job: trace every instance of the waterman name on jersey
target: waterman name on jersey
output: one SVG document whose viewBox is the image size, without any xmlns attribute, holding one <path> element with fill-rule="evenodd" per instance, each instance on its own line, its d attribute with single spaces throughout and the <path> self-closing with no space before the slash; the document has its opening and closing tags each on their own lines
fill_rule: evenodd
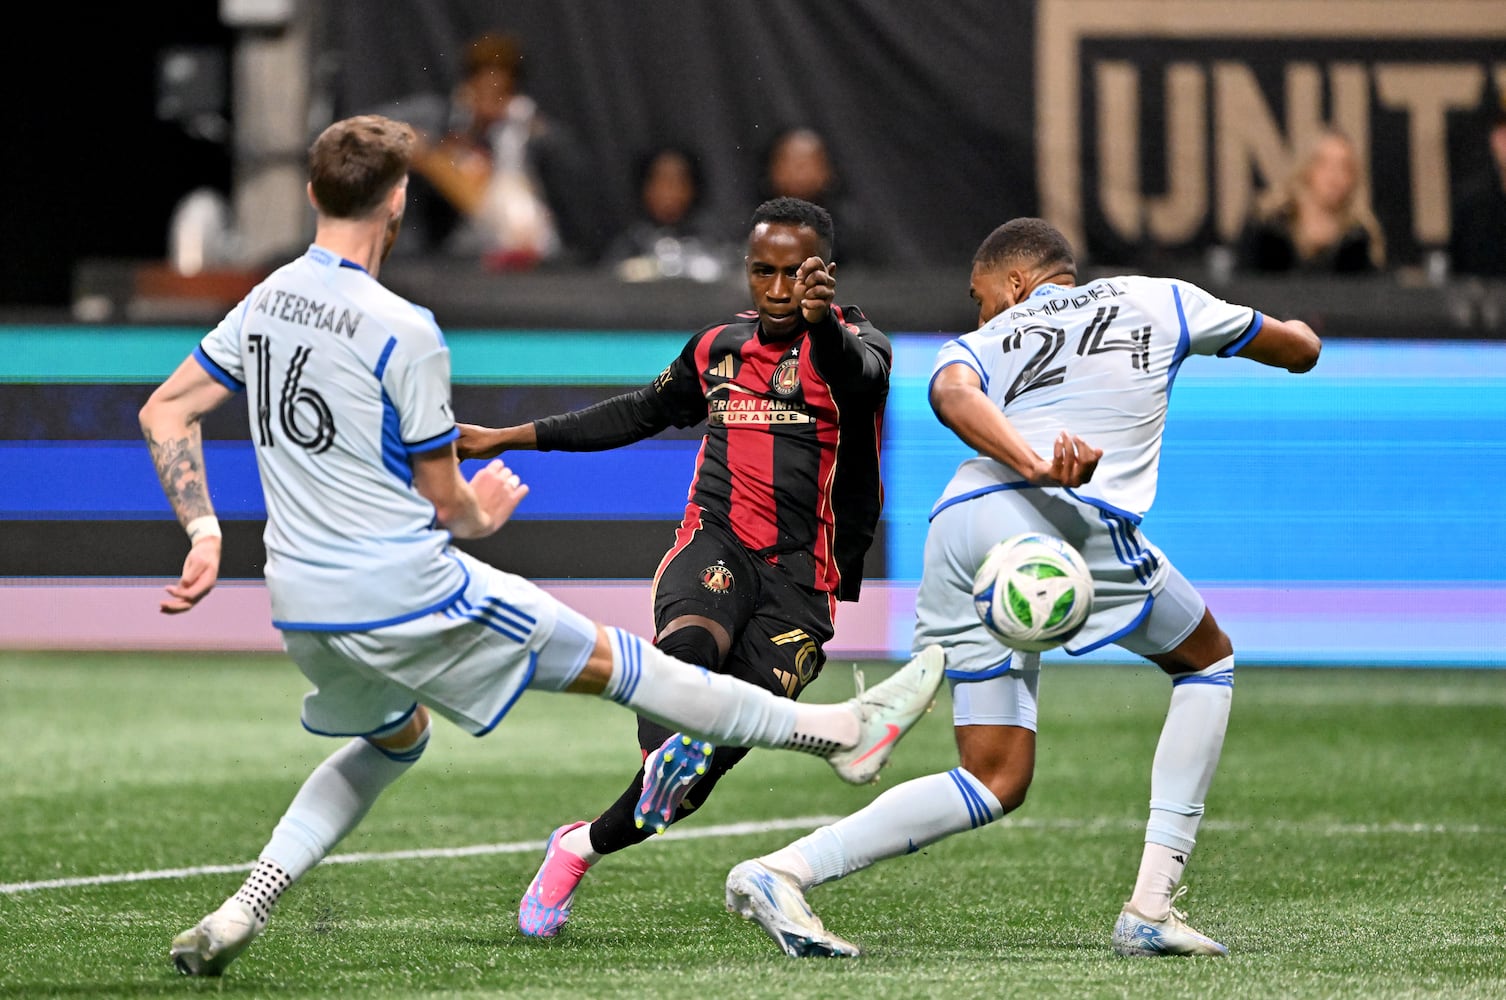
<svg viewBox="0 0 1506 1000">
<path fill-rule="evenodd" d="M 355 336 L 364 314 L 350 308 L 341 308 L 308 298 L 303 295 L 265 286 L 258 293 L 252 307 L 253 312 L 268 314 L 280 320 L 345 335 L 349 339 Z"/>
</svg>

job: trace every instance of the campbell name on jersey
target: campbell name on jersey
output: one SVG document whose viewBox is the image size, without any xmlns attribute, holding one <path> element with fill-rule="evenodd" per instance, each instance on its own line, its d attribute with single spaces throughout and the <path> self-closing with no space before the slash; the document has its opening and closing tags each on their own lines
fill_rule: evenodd
<svg viewBox="0 0 1506 1000">
<path fill-rule="evenodd" d="M 308 253 L 276 270 L 203 339 L 194 356 L 219 382 L 246 393 L 251 429 L 267 510 L 265 571 L 275 626 L 286 629 L 356 629 L 404 621 L 449 605 L 463 589 L 468 575 L 449 550 L 450 534 L 436 526 L 434 507 L 414 489 L 410 455 L 444 446 L 458 436 L 450 403 L 450 355 L 432 314 L 386 289 L 363 269 L 316 245 Z"/>
<path fill-rule="evenodd" d="M 965 364 L 979 375 L 983 390 L 1039 455 L 1050 457 L 1057 434 L 1065 429 L 1105 452 L 1092 481 L 1072 491 L 1079 498 L 1138 520 L 1154 501 L 1167 404 L 1178 368 L 1189 354 L 1232 356 L 1257 333 L 1264 319 L 1255 310 L 1223 301 L 1195 285 L 1179 280 L 1130 275 L 1105 278 L 1075 287 L 1047 284 L 976 331 L 948 342 L 940 349 L 931 378 L 951 364 Z M 1023 478 L 1005 464 L 981 455 L 962 462 L 936 507 L 999 488 L 1019 488 Z"/>
</svg>

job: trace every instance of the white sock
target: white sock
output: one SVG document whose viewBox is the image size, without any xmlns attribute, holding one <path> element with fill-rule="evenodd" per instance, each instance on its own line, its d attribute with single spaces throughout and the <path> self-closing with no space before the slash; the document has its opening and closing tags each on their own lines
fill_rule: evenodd
<svg viewBox="0 0 1506 1000">
<path fill-rule="evenodd" d="M 1196 833 L 1204 811 L 1204 802 L 1220 757 L 1232 701 L 1234 658 L 1229 656 L 1203 670 L 1174 678 L 1170 704 L 1154 758 L 1151 781 L 1150 814 L 1146 829 L 1146 846 L 1130 903 L 1145 916 L 1158 920 L 1169 912 L 1172 893 L 1180 881 L 1196 839 Z"/>
<path fill-rule="evenodd" d="M 1002 806 L 985 785 L 960 766 L 952 770 L 907 781 L 883 793 L 868 806 L 759 859 L 763 863 L 793 876 L 803 889 L 839 878 L 885 859 L 911 853 L 952 834 L 982 826 L 1003 816 Z"/>
<path fill-rule="evenodd" d="M 803 705 L 743 682 L 670 657 L 632 633 L 607 627 L 613 655 L 613 675 L 602 695 L 674 730 L 730 746 L 753 746 L 803 750 L 823 757 L 857 743 L 858 721 L 852 710 L 843 704 Z"/>
<path fill-rule="evenodd" d="M 276 827 L 260 858 L 278 865 L 294 882 L 312 868 L 359 822 L 384 789 L 404 773 L 422 752 L 430 734 L 427 727 L 414 745 L 401 751 L 386 752 L 363 738 L 354 739 L 329 756 L 309 775 Z"/>
<path fill-rule="evenodd" d="M 562 835 L 558 843 L 560 849 L 576 855 L 583 859 L 587 865 L 595 865 L 603 856 L 593 850 L 589 835 L 591 824 L 588 823 L 573 829 Z"/>
</svg>

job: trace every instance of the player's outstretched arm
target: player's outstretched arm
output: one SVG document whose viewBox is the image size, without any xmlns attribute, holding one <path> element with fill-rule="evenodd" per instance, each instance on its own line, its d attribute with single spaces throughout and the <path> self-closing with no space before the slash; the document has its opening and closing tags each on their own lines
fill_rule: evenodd
<svg viewBox="0 0 1506 1000">
<path fill-rule="evenodd" d="M 152 394 L 137 415 L 163 490 L 179 521 L 189 534 L 191 545 L 179 580 L 166 588 L 168 596 L 159 605 L 163 613 L 174 614 L 188 611 L 212 590 L 217 581 L 221 550 L 221 534 L 209 493 L 203 456 L 201 418 L 228 400 L 233 393 L 210 376 L 196 360 L 189 358 Z"/>
<path fill-rule="evenodd" d="M 1260 330 L 1250 342 L 1237 352 L 1237 356 L 1247 358 L 1270 366 L 1284 368 L 1293 373 L 1303 373 L 1311 370 L 1317 363 L 1321 350 L 1321 340 L 1308 324 L 1297 319 L 1277 320 L 1266 316 Z"/>
<path fill-rule="evenodd" d="M 456 444 L 456 451 L 459 459 L 491 459 L 508 450 L 533 450 L 538 446 L 534 424 L 530 423 L 503 428 L 492 428 L 474 424 L 458 423 L 459 438 Z"/>
<path fill-rule="evenodd" d="M 438 523 L 459 538 L 473 539 L 489 536 L 502 526 L 530 490 L 499 458 L 484 466 L 468 483 L 461 474 L 453 447 L 447 446 L 413 456 L 414 488 L 434 505 Z"/>
<path fill-rule="evenodd" d="M 950 364 L 933 378 L 930 394 L 931 405 L 941 422 L 977 451 L 1009 466 L 1034 485 L 1076 487 L 1090 481 L 1103 454 L 1102 450 L 1091 446 L 1083 439 L 1063 430 L 1054 443 L 1052 458 L 1046 459 L 1037 454 L 983 391 L 978 374 L 964 364 Z"/>
</svg>

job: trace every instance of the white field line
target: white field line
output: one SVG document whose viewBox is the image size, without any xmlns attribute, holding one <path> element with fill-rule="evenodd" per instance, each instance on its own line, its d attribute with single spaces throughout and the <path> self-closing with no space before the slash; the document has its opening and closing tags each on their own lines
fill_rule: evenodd
<svg viewBox="0 0 1506 1000">
<path fill-rule="evenodd" d="M 159 880 L 168 880 L 249 871 L 255 862 L 241 862 L 0 884 L 0 896 L 27 892 Z M 1322 836 L 1358 836 L 1392 834 L 1506 835 L 1506 828 L 1476 824 L 1398 823 L 1342 823 L 1320 824 L 1275 822 L 1269 829 L 1273 833 L 1303 833 Z M 359 852 L 326 856 L 321 865 L 454 858 L 533 852 L 545 849 L 546 841 L 520 841 L 445 848 L 424 848 L 382 852 Z M 701 828 L 671 830 L 652 840 L 659 841 L 711 839 L 794 829 L 808 830 L 837 821 L 837 816 L 809 816 L 754 822 L 729 823 Z M 1006 818 L 995 825 L 1008 828 L 1060 830 L 1141 829 L 1144 821 L 1125 819 L 1052 819 Z M 1200 829 L 1230 832 L 1249 832 L 1251 823 L 1214 820 L 1203 823 Z"/>
</svg>

